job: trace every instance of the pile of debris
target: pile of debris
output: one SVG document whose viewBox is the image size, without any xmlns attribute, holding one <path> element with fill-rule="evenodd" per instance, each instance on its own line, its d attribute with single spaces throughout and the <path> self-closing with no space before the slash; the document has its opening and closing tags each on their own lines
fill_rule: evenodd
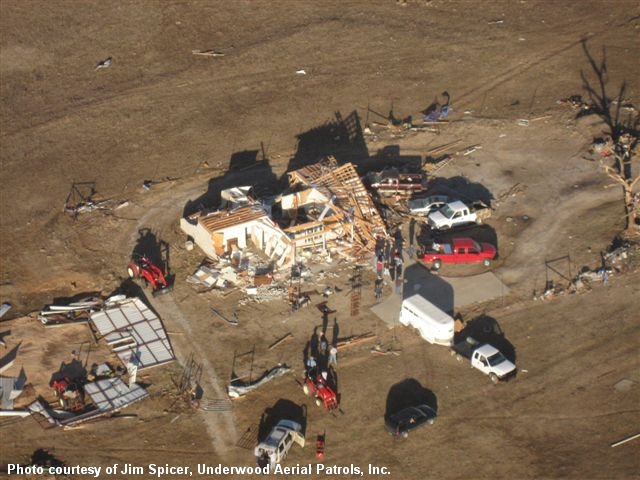
<svg viewBox="0 0 640 480">
<path fill-rule="evenodd" d="M 79 386 L 64 379 L 56 384 L 56 391 L 60 399 L 61 408 L 53 408 L 41 397 L 28 407 L 30 412 L 42 415 L 48 423 L 59 426 L 69 427 L 110 414 L 145 398 L 149 395 L 144 388 L 136 384 L 126 385 L 122 379 L 116 377 L 99 380 Z"/>
<path fill-rule="evenodd" d="M 249 296 L 237 302 L 241 305 L 245 305 L 248 303 L 262 303 L 271 301 L 277 299 L 285 298 L 287 294 L 287 289 L 278 285 L 264 285 L 260 286 L 248 288 L 245 290 Z"/>
<path fill-rule="evenodd" d="M 608 285 L 611 277 L 617 275 L 637 270 L 640 266 L 640 243 L 623 242 L 622 244 L 612 249 L 608 252 L 602 253 L 602 264 L 600 267 L 593 269 L 586 267 L 581 270 L 569 283 L 566 287 L 560 285 L 552 280 L 547 281 L 544 291 L 539 296 L 535 291 L 533 296 L 534 300 L 546 300 L 567 294 L 580 293 L 591 290 L 594 284 L 600 283 L 604 285 Z"/>
<path fill-rule="evenodd" d="M 623 241 L 621 245 L 615 247 L 602 255 L 604 265 L 618 273 L 624 273 L 630 271 L 634 271 L 640 268 L 640 244 L 627 241 Z"/>
<path fill-rule="evenodd" d="M 0 387 L 0 394 L 5 414 L 24 416 L 36 413 L 36 419 L 45 427 L 54 425 L 68 427 L 116 412 L 148 396 L 148 392 L 136 383 L 137 371 L 172 361 L 175 357 L 166 332 L 159 318 L 140 299 L 115 296 L 103 301 L 96 299 L 87 299 L 62 305 L 49 305 L 37 315 L 45 327 L 60 327 L 86 322 L 93 335 L 93 343 L 103 339 L 120 361 L 120 365 L 115 368 L 109 363 L 94 363 L 89 374 L 78 358 L 81 354 L 74 352 L 74 360 L 70 363 L 63 362 L 59 371 L 54 373 L 48 385 L 55 399 L 50 400 L 45 397 L 43 392 L 23 410 L 13 410 L 13 400 L 22 393 L 27 378 L 23 370 L 18 377 L 3 377 Z M 3 370 L 14 362 L 19 344 L 2 360 Z"/>
</svg>

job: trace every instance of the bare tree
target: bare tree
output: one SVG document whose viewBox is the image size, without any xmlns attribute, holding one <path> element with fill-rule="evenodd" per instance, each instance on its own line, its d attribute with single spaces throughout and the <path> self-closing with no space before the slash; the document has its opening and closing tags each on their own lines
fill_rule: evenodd
<svg viewBox="0 0 640 480">
<path fill-rule="evenodd" d="M 640 194 L 635 192 L 636 186 L 640 186 L 640 168 L 636 150 L 638 142 L 638 132 L 640 124 L 640 117 L 636 109 L 625 104 L 626 81 L 622 83 L 614 100 L 607 97 L 606 88 L 608 77 L 606 63 L 606 51 L 603 46 L 602 60 L 598 62 L 590 53 L 585 39 L 581 44 L 596 78 L 597 84 L 591 83 L 585 73 L 581 71 L 583 86 L 587 93 L 591 104 L 587 112 L 598 115 L 609 129 L 603 133 L 608 136 L 607 147 L 601 150 L 607 155 L 602 155 L 599 160 L 603 172 L 622 187 L 626 219 L 625 235 L 632 235 L 638 233 L 639 200 Z M 583 110 L 578 116 L 584 116 Z"/>
</svg>

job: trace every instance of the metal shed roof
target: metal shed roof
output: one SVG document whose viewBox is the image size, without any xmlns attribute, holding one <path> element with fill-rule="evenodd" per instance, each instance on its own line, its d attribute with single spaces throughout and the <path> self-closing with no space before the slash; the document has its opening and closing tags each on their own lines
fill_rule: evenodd
<svg viewBox="0 0 640 480">
<path fill-rule="evenodd" d="M 101 311 L 92 313 L 90 319 L 94 326 L 112 348 L 124 365 L 131 363 L 137 366 L 140 370 L 172 361 L 175 357 L 169 340 L 161 321 L 154 312 L 147 307 L 139 298 L 129 298 L 109 306 Z"/>
</svg>

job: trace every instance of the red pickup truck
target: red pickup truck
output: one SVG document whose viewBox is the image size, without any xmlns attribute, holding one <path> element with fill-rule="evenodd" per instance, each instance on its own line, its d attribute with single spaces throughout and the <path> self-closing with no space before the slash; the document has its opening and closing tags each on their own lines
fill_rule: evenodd
<svg viewBox="0 0 640 480">
<path fill-rule="evenodd" d="M 442 263 L 467 263 L 482 262 L 484 266 L 489 266 L 491 260 L 495 258 L 496 254 L 496 250 L 494 246 L 490 244 L 477 242 L 470 238 L 454 238 L 451 243 L 447 243 L 439 244 L 434 242 L 430 248 L 423 246 L 418 256 L 424 263 L 431 263 L 434 269 L 437 270 L 442 266 Z"/>
</svg>

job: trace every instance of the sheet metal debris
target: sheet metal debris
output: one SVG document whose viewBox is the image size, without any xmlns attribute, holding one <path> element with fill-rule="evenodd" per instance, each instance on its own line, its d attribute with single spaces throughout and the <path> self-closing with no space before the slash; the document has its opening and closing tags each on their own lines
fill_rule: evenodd
<svg viewBox="0 0 640 480">
<path fill-rule="evenodd" d="M 106 301 L 104 310 L 92 313 L 90 319 L 95 328 L 120 359 L 124 365 L 135 365 L 140 370 L 163 364 L 174 360 L 174 354 L 166 332 L 161 321 L 154 312 L 147 307 L 139 298 L 128 298 L 115 302 Z"/>
<path fill-rule="evenodd" d="M 284 363 L 264 372 L 262 376 L 256 380 L 251 382 L 247 382 L 237 377 L 233 377 L 228 388 L 228 394 L 230 398 L 238 398 L 258 388 L 266 383 L 291 371 L 291 368 Z"/>
<path fill-rule="evenodd" d="M 119 378 L 109 378 L 86 384 L 84 388 L 86 394 L 91 400 L 91 405 L 87 411 L 79 413 L 51 408 L 41 397 L 28 406 L 29 411 L 42 415 L 50 424 L 69 427 L 113 413 L 147 397 L 148 393 L 144 388 L 136 384 L 129 387 Z"/>
</svg>

